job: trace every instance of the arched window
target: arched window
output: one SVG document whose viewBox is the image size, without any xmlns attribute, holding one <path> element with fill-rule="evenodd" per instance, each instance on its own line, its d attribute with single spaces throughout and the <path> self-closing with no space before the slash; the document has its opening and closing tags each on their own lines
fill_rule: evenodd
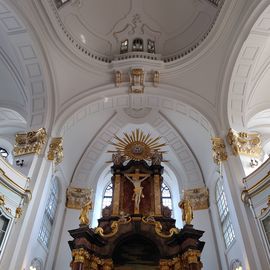
<svg viewBox="0 0 270 270">
<path fill-rule="evenodd" d="M 12 220 L 12 218 L 10 214 L 5 211 L 0 207 L 0 259 L 3 253 L 4 247 L 7 240 L 8 235 L 10 231 Z"/>
<path fill-rule="evenodd" d="M 61 7 L 62 5 L 70 1 L 71 0 L 55 0 L 55 1 L 57 8 Z"/>
<path fill-rule="evenodd" d="M 127 53 L 128 51 L 128 39 L 127 39 L 123 41 L 122 40 L 120 50 L 120 54 Z"/>
<path fill-rule="evenodd" d="M 4 158 L 6 159 L 7 158 L 9 154 L 7 150 L 1 147 L 0 148 L 0 155 Z"/>
<path fill-rule="evenodd" d="M 163 181 L 161 188 L 162 205 L 167 206 L 172 212 L 172 202 L 171 193 L 169 188 Z M 109 183 L 106 188 L 104 194 L 102 204 L 102 209 L 103 209 L 107 206 L 111 205 L 113 192 L 112 187 L 112 183 Z"/>
<path fill-rule="evenodd" d="M 54 178 L 51 183 L 51 186 L 49 196 L 47 201 L 45 210 L 41 227 L 39 232 L 39 236 L 38 237 L 42 244 L 47 248 L 49 247 L 50 239 L 57 207 L 58 199 L 58 184 L 56 179 Z"/>
<path fill-rule="evenodd" d="M 143 51 L 143 40 L 139 38 L 137 38 L 133 40 L 132 49 L 132 51 Z"/>
<path fill-rule="evenodd" d="M 229 247 L 235 238 L 235 235 L 231 220 L 229 211 L 227 201 L 225 194 L 223 185 L 221 180 L 218 180 L 216 186 L 216 201 L 220 219 L 224 239 L 226 247 L 227 248 Z"/>
<path fill-rule="evenodd" d="M 41 259 L 39 258 L 34 258 L 31 262 L 31 264 L 29 270 L 42 270 L 42 266 L 43 264 Z"/>
<path fill-rule="evenodd" d="M 106 188 L 104 194 L 102 204 L 102 208 L 103 210 L 106 206 L 110 206 L 111 205 L 113 192 L 112 187 L 113 189 L 112 183 L 109 183 Z"/>
<path fill-rule="evenodd" d="M 147 42 L 147 52 L 150 53 L 155 53 L 155 42 L 152 40 L 148 39 Z"/>
<path fill-rule="evenodd" d="M 161 186 L 161 193 L 162 203 L 165 207 L 166 205 L 172 212 L 172 202 L 171 193 L 169 187 L 163 182 Z"/>
</svg>

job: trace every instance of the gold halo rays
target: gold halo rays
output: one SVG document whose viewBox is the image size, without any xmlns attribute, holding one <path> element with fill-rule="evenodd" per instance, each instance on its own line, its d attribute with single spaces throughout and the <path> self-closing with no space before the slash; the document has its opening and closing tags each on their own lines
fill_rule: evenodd
<svg viewBox="0 0 270 270">
<path fill-rule="evenodd" d="M 135 160 L 149 160 L 155 151 L 159 152 L 162 147 L 166 145 L 165 143 L 160 143 L 159 141 L 161 137 L 152 138 L 150 133 L 146 134 L 140 129 L 134 130 L 129 134 L 125 132 L 123 138 L 120 138 L 116 135 L 114 135 L 115 142 L 110 142 L 111 145 L 115 146 L 115 150 L 110 150 L 107 152 L 115 153 L 120 151 L 121 155 L 125 156 L 126 159 Z"/>
</svg>

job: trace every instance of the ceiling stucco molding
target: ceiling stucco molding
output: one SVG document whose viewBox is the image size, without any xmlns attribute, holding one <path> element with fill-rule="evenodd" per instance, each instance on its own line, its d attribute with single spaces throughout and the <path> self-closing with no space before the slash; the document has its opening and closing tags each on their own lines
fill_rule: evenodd
<svg viewBox="0 0 270 270">
<path fill-rule="evenodd" d="M 54 133 L 64 135 L 69 129 L 85 118 L 103 111 L 122 108 L 150 108 L 171 110 L 176 112 L 185 117 L 190 118 L 191 121 L 195 121 L 205 130 L 206 130 L 210 137 L 214 136 L 215 132 L 213 127 L 209 121 L 199 111 L 187 104 L 182 102 L 177 99 L 151 94 L 135 95 L 122 94 L 111 97 L 106 97 L 95 99 L 88 103 L 79 105 L 77 103 L 76 109 L 72 111 L 68 114 L 63 113 L 56 124 L 55 123 Z"/>
<path fill-rule="evenodd" d="M 230 27 L 237 21 L 232 17 L 237 17 L 242 10 L 244 1 L 241 0 L 237 1 L 226 0 L 216 22 L 217 26 L 212 29 L 206 42 L 203 42 L 200 46 L 200 50 L 194 50 L 180 59 L 168 63 L 164 63 L 164 69 L 162 72 L 167 76 L 166 74 L 179 72 L 183 69 L 187 69 L 195 65 L 200 58 L 211 53 L 214 47 L 219 46 L 221 38 L 223 42 L 228 42 L 228 37 L 220 38 L 224 36 L 224 32 L 228 26 Z M 95 74 L 99 74 L 110 71 L 113 66 L 109 63 L 101 62 L 94 58 L 89 59 L 85 56 L 85 52 L 81 52 L 79 56 L 75 49 L 68 47 L 69 42 L 64 43 L 59 36 L 63 33 L 58 33 L 56 29 L 52 26 L 56 23 L 55 16 L 44 10 L 50 9 L 48 1 L 42 1 L 42 2 L 31 0 L 36 11 L 39 15 L 40 21 L 45 31 L 49 36 L 51 41 L 58 49 L 62 53 L 73 62 L 80 66 L 84 69 L 92 72 Z M 132 59 L 128 59 L 129 62 L 143 60 L 144 58 Z M 156 62 L 152 60 L 148 60 L 151 62 Z M 121 62 L 127 60 L 122 60 Z"/>
<path fill-rule="evenodd" d="M 142 119 L 144 123 L 147 122 L 159 134 L 176 156 L 178 160 L 176 170 L 178 175 L 181 175 L 180 179 L 183 187 L 196 187 L 204 185 L 203 177 L 197 161 L 190 148 L 180 134 L 156 109 L 148 118 Z M 85 151 L 76 168 L 72 180 L 72 184 L 88 185 L 96 185 L 91 179 L 95 179 L 98 177 L 94 177 L 99 169 L 96 161 L 101 157 L 108 145 L 108 142 L 112 141 L 114 135 L 119 133 L 132 120 L 121 109 L 119 113 L 118 113 L 107 122 L 90 143 L 88 147 Z M 108 161 L 110 158 L 108 154 Z M 91 183 L 88 182 L 90 178 Z"/>
<path fill-rule="evenodd" d="M 27 117 L 27 123 L 29 128 L 35 128 L 44 126 L 46 121 L 47 106 L 48 106 L 47 102 L 46 85 L 42 74 L 43 68 L 38 58 L 32 37 L 32 33 L 29 33 L 29 27 L 26 27 L 20 18 L 18 13 L 13 11 L 14 7 L 11 4 L 1 0 L 0 3 L 0 27 L 6 34 L 10 43 L 12 44 L 19 58 L 20 62 L 24 69 L 24 73 L 23 76 L 25 92 L 28 100 L 26 107 L 28 108 Z"/>
<path fill-rule="evenodd" d="M 60 38 L 65 40 L 65 43 L 69 43 L 69 47 L 71 46 L 73 51 L 77 51 L 79 56 L 83 56 L 84 58 L 93 59 L 104 62 L 109 63 L 113 58 L 113 56 L 109 56 L 105 54 L 97 53 L 97 49 L 95 50 L 91 50 L 81 41 L 72 34 L 70 29 L 66 26 L 66 20 L 60 16 L 62 12 L 58 11 L 55 5 L 52 0 L 47 0 L 47 3 L 44 3 L 48 14 L 53 22 Z M 198 36 L 194 39 L 192 43 L 187 45 L 179 52 L 179 48 L 174 53 L 170 53 L 170 56 L 165 56 L 164 59 L 165 62 L 169 62 L 174 61 L 187 55 L 196 49 L 206 38 L 211 31 L 216 22 L 217 19 L 224 2 L 225 1 L 220 1 L 218 7 L 212 8 L 216 13 L 214 17 L 210 19 L 210 24 L 205 31 L 203 35 L 202 33 L 196 35 Z M 133 21 L 132 16 L 141 12 L 145 13 L 144 12 L 145 6 L 139 7 L 142 5 L 135 2 L 130 1 L 130 6 L 134 6 L 133 8 L 129 8 L 129 13 L 124 16 L 121 20 L 114 24 L 114 28 L 119 24 L 126 27 L 131 24 L 132 29 L 137 27 L 137 23 L 133 25 L 131 21 L 129 24 L 128 20 Z M 113 28 L 104 36 L 93 31 L 87 28 L 88 34 L 92 33 L 91 34 L 95 39 L 99 39 L 105 47 L 111 48 L 113 46 L 109 38 L 114 33 L 118 33 L 117 29 Z M 81 23 L 84 28 L 87 25 L 80 20 L 84 18 L 79 18 L 76 14 L 76 10 L 84 7 L 75 7 L 72 3 L 62 7 L 69 9 L 72 7 L 74 11 L 72 15 L 77 21 Z M 190 22 L 190 25 L 185 25 L 186 28 L 181 30 L 181 35 L 185 34 L 190 27 L 191 32 L 194 32 L 194 28 L 192 31 L 192 25 L 195 24 L 196 19 L 193 18 L 193 22 Z M 152 28 L 146 24 L 148 23 L 143 22 L 141 27 L 147 27 L 148 30 Z M 195 17 L 198 17 L 205 13 L 201 9 Z M 207 3 L 197 3 L 197 6 L 203 7 Z M 198 28 L 202 23 L 196 26 Z M 154 23 L 153 17 L 151 22 Z M 211 10 L 209 6 L 208 11 Z M 126 22 L 122 22 L 123 19 Z"/>
<path fill-rule="evenodd" d="M 264 72 L 265 69 L 258 65 L 258 62 L 267 42 L 269 41 L 270 33 L 270 24 L 269 1 L 262 1 L 259 3 L 254 3 L 254 6 L 248 20 L 242 28 L 242 32 L 235 43 L 230 59 L 226 68 L 226 74 L 223 85 L 223 93 L 225 93 L 225 88 L 229 88 L 228 95 L 227 109 L 223 109 L 223 120 L 225 111 L 226 111 L 228 116 L 228 125 L 237 130 L 245 130 L 247 127 L 248 99 L 253 94 L 254 87 Z M 259 107 L 254 112 L 254 107 L 251 113 L 256 114 L 260 108 Z M 225 104 L 224 99 L 222 104 Z"/>
</svg>

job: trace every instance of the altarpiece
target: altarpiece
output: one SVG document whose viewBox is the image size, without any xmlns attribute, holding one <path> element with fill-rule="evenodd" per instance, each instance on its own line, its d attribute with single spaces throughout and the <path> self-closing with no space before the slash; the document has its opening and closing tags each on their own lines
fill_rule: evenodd
<svg viewBox="0 0 270 270">
<path fill-rule="evenodd" d="M 92 206 L 92 202 L 85 204 L 81 211 L 80 219 L 81 223 L 79 228 L 68 231 L 74 240 L 68 242 L 72 253 L 71 270 L 73 270 L 150 269 L 173 270 L 198 270 L 203 267 L 200 258 L 204 243 L 200 239 L 204 232 L 194 229 L 191 223 L 193 213 L 189 201 L 183 201 L 178 204 L 183 209 L 183 218 L 186 223 L 182 229 L 175 228 L 175 221 L 171 216 L 171 212 L 169 208 L 162 205 L 161 191 L 163 168 L 163 152 L 161 148 L 165 145 L 159 142 L 160 138 L 152 138 L 149 134 L 145 135 L 142 131 L 137 129 L 130 134 L 125 133 L 123 138 L 115 137 L 114 148 L 111 152 L 113 165 L 111 169 L 113 190 L 112 204 L 102 210 L 102 216 L 98 221 L 98 228 L 89 228 L 89 220 L 86 214 Z"/>
</svg>

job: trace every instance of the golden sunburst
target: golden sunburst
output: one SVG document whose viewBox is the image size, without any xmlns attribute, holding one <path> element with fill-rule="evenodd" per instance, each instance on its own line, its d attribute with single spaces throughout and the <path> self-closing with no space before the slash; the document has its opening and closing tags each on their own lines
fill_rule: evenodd
<svg viewBox="0 0 270 270">
<path fill-rule="evenodd" d="M 120 151 L 121 155 L 125 156 L 127 158 L 125 159 L 136 160 L 147 160 L 151 159 L 152 154 L 156 151 L 160 151 L 161 147 L 165 146 L 167 144 L 158 142 L 162 138 L 160 137 L 152 138 L 150 133 L 146 134 L 141 130 L 139 129 L 135 129 L 137 130 L 131 132 L 131 134 L 123 133 L 125 137 L 121 138 L 119 138 L 116 134 L 113 138 L 117 141 L 115 142 L 111 142 L 111 144 L 115 146 L 116 150 L 111 151 L 107 151 L 110 152 L 115 153 Z"/>
</svg>

